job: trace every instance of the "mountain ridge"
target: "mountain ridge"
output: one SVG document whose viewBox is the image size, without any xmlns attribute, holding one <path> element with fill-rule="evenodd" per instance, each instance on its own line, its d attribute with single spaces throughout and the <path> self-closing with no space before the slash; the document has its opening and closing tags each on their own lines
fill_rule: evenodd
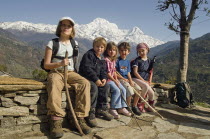
<svg viewBox="0 0 210 139">
<path fill-rule="evenodd" d="M 80 24 L 75 24 L 76 32 L 78 38 L 85 38 L 91 40 L 95 39 L 95 38 L 100 36 L 104 37 L 109 41 L 113 41 L 117 43 L 124 41 L 128 41 L 129 42 L 133 45 L 135 45 L 141 42 L 145 42 L 146 43 L 151 47 L 153 47 L 164 43 L 166 43 L 162 41 L 154 38 L 148 35 L 144 34 L 144 32 L 136 26 L 129 30 L 123 29 L 119 29 L 117 25 L 115 23 L 111 23 L 105 19 L 101 18 L 96 18 L 91 22 L 87 24 L 83 24 L 79 25 Z M 36 24 L 23 21 L 17 21 L 15 22 L 1 22 L 0 24 L 0 28 L 7 30 L 11 30 L 28 31 L 40 33 L 43 33 L 54 34 L 54 33 L 56 29 L 56 25 L 44 24 L 42 23 Z"/>
</svg>

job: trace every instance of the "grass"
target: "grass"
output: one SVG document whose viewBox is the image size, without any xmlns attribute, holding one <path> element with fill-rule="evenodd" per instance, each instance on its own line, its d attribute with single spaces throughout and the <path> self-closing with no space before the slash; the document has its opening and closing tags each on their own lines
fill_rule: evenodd
<svg viewBox="0 0 210 139">
<path fill-rule="evenodd" d="M 195 105 L 201 106 L 206 108 L 210 108 L 210 104 L 203 102 L 195 102 Z"/>
</svg>

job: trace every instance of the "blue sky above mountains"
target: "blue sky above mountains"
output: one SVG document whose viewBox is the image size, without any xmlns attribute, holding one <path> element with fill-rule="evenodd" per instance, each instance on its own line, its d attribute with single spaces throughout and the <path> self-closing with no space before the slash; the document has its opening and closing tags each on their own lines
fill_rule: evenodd
<svg viewBox="0 0 210 139">
<path fill-rule="evenodd" d="M 59 19 L 64 16 L 69 16 L 73 18 L 78 24 L 86 24 L 99 17 L 107 20 L 113 23 L 117 24 L 120 29 L 130 29 L 136 26 L 140 28 L 144 33 L 155 38 L 165 41 L 176 40 L 180 37 L 173 32 L 169 30 L 164 26 L 165 22 L 170 20 L 168 12 L 161 12 L 156 9 L 157 4 L 157 0 L 93 0 L 35 0 L 2 0 L 0 6 L 0 22 L 24 21 L 29 22 L 35 23 L 56 24 Z M 209 27 L 210 17 L 206 17 L 204 13 L 198 11 L 197 15 L 201 16 L 194 21 L 191 31 L 191 37 L 194 38 L 198 37 L 206 33 L 210 32 Z"/>
</svg>

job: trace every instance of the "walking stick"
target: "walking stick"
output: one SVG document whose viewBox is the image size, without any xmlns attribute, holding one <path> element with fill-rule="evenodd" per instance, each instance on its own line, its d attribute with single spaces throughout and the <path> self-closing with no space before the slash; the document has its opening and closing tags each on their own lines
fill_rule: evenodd
<svg viewBox="0 0 210 139">
<path fill-rule="evenodd" d="M 121 87 L 119 87 L 122 99 L 123 99 L 126 104 L 127 105 L 129 110 L 131 111 L 132 115 L 131 117 L 134 117 L 135 120 L 140 130 L 142 131 L 142 130 L 137 120 L 136 116 L 130 108 L 127 102 L 124 97 L 121 89 L 120 88 Z M 131 118 L 131 119 L 132 119 L 133 118 Z"/>
<path fill-rule="evenodd" d="M 68 86 L 67 87 L 68 72 L 67 67 L 69 65 L 67 65 L 65 66 L 64 67 L 64 83 L 66 92 L 67 100 L 68 101 L 70 110 L 73 116 L 74 121 L 76 125 L 76 127 L 79 131 L 81 135 L 85 135 L 84 134 L 80 126 L 76 117 L 76 115 L 72 105 L 69 93 Z M 65 59 L 68 58 L 68 52 L 66 51 L 65 55 Z"/>
<path fill-rule="evenodd" d="M 152 109 L 153 112 L 158 114 L 161 118 L 162 119 L 164 119 L 157 111 L 148 104 L 145 100 L 136 90 L 136 89 L 131 86 L 134 91 L 134 93 L 138 95 L 141 99 L 142 100 L 145 102 L 148 107 Z M 123 77 L 122 76 L 120 73 L 116 72 L 118 75 L 119 76 Z"/>
<path fill-rule="evenodd" d="M 150 109 L 152 109 L 153 112 L 158 114 L 162 120 L 163 119 L 164 119 L 154 108 L 149 105 L 147 101 L 145 101 L 145 100 L 136 90 L 136 88 L 135 90 L 132 86 L 132 88 L 134 91 L 134 93 L 138 95 L 141 99 L 142 100 L 143 100 Z"/>
</svg>

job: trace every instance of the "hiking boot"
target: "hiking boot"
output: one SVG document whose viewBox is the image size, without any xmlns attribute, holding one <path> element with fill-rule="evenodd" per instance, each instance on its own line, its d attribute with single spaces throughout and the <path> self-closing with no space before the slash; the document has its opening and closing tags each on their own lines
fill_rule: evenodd
<svg viewBox="0 0 210 139">
<path fill-rule="evenodd" d="M 108 111 L 109 110 L 105 109 L 99 108 L 101 109 L 97 109 L 96 116 L 99 117 L 103 117 L 103 119 L 110 121 L 114 118 Z"/>
<path fill-rule="evenodd" d="M 63 136 L 62 121 L 64 120 L 50 120 L 50 125 L 51 137 L 54 138 L 61 138 Z"/>
<path fill-rule="evenodd" d="M 78 122 L 80 126 L 82 131 L 83 131 L 84 134 L 87 134 L 91 132 L 91 128 L 88 126 L 87 125 L 84 119 L 78 119 Z"/>
<path fill-rule="evenodd" d="M 141 116 L 141 113 L 138 107 L 137 106 L 133 106 L 132 109 L 133 113 L 139 116 L 140 114 Z"/>
<path fill-rule="evenodd" d="M 98 125 L 96 120 L 95 113 L 95 108 L 91 108 L 90 113 L 89 111 L 89 116 L 87 117 L 85 117 L 86 123 L 87 121 L 88 126 L 92 127 L 96 127 Z"/>
</svg>

